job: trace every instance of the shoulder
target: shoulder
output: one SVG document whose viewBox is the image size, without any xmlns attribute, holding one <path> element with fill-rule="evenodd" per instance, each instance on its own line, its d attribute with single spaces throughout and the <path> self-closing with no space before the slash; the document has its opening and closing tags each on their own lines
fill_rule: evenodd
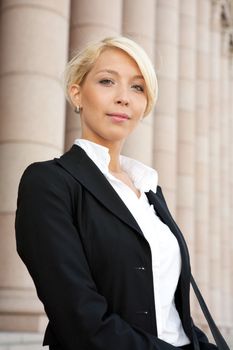
<svg viewBox="0 0 233 350">
<path fill-rule="evenodd" d="M 63 174 L 62 173 L 61 169 L 57 163 L 56 158 L 53 159 L 44 161 L 43 161 L 36 162 L 29 164 L 23 173 L 22 178 L 28 177 L 35 178 L 33 177 L 44 176 L 51 176 L 57 174 L 59 177 L 59 174 Z"/>
<path fill-rule="evenodd" d="M 52 160 L 44 161 L 32 163 L 26 168 L 21 177 L 19 187 L 19 191 L 27 190 L 33 193 L 46 190 L 59 191 L 73 192 L 74 187 L 77 188 L 78 184 L 69 173 L 64 170 L 58 163 L 55 158 Z"/>
<path fill-rule="evenodd" d="M 66 175 L 64 171 L 60 168 L 56 162 L 56 159 L 51 160 L 38 162 L 35 162 L 29 165 L 25 170 L 22 175 L 21 179 L 21 183 L 29 182 L 37 183 L 52 180 L 56 182 L 60 178 L 65 178 Z"/>
</svg>

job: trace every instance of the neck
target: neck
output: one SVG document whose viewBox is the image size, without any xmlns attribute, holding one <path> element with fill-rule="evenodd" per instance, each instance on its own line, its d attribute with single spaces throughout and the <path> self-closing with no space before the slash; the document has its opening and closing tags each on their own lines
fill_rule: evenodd
<svg viewBox="0 0 233 350">
<path fill-rule="evenodd" d="M 110 161 L 109 166 L 109 170 L 112 172 L 117 173 L 121 172 L 120 161 L 120 156 L 124 141 L 110 142 L 106 140 L 99 140 L 88 138 L 83 135 L 82 138 L 86 139 L 93 142 L 103 146 L 109 149 Z"/>
<path fill-rule="evenodd" d="M 111 171 L 115 173 L 117 173 L 121 172 L 120 161 L 120 154 L 121 148 L 120 150 L 112 149 L 109 148 L 110 160 L 109 167 L 109 171 Z"/>
<path fill-rule="evenodd" d="M 109 167 L 109 171 L 116 173 L 122 172 L 121 171 L 120 160 L 120 156 L 123 144 L 123 142 L 110 143 L 106 142 L 108 143 L 101 143 L 101 144 L 109 149 L 110 160 Z"/>
</svg>

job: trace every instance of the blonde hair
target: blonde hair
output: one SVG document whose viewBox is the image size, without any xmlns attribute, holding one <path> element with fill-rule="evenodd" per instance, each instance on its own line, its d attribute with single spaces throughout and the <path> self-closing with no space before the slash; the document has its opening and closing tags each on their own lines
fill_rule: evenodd
<svg viewBox="0 0 233 350">
<path fill-rule="evenodd" d="M 68 63 L 64 75 L 64 83 L 66 96 L 71 105 L 73 105 L 69 95 L 69 89 L 72 84 L 76 84 L 81 85 L 89 71 L 90 71 L 101 53 L 108 48 L 117 48 L 122 50 L 128 54 L 137 64 L 144 79 L 146 85 L 147 105 L 144 114 L 144 116 L 148 115 L 151 111 L 156 103 L 158 92 L 158 85 L 155 71 L 151 61 L 143 48 L 131 39 L 121 36 L 109 37 L 99 41 L 90 43 L 74 56 Z"/>
</svg>

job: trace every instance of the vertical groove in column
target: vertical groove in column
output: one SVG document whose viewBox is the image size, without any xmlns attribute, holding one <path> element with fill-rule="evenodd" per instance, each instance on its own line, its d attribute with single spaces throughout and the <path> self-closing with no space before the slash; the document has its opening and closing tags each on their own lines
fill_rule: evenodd
<svg viewBox="0 0 233 350">
<path fill-rule="evenodd" d="M 220 95 L 221 100 L 220 119 L 220 131 L 221 135 L 220 148 L 220 155 L 221 159 L 220 174 L 221 189 L 220 194 L 221 212 L 220 210 L 221 232 L 221 287 L 222 311 L 222 326 L 227 329 L 229 327 L 230 319 L 230 315 L 229 302 L 231 297 L 230 294 L 230 262 L 229 239 L 230 239 L 229 232 L 230 227 L 229 226 L 230 215 L 229 210 L 229 143 L 228 135 L 229 125 L 229 35 L 228 30 L 223 28 L 221 38 L 221 91 Z"/>
<path fill-rule="evenodd" d="M 233 236 L 232 238 L 233 230 L 233 214 L 232 216 L 233 210 L 233 150 L 233 96 L 233 52 L 231 52 L 230 61 L 230 90 L 229 88 L 230 93 L 229 100 L 229 114 L 230 118 L 229 135 L 229 145 L 228 145 L 230 152 L 230 161 L 229 159 L 230 167 L 229 171 L 230 177 L 229 191 L 230 193 L 230 240 L 229 244 L 230 248 L 230 255 L 231 259 L 230 261 L 231 269 L 229 277 L 231 286 L 230 287 L 230 299 L 229 308 L 231 311 L 231 318 L 230 322 L 231 326 L 231 338 L 233 343 L 233 297 L 232 299 L 233 293 Z M 231 45 L 231 51 L 233 47 Z M 233 37 L 233 32 L 232 35 Z"/>
<path fill-rule="evenodd" d="M 134 40 L 145 49 L 153 63 L 154 59 L 154 42 L 155 12 L 156 8 L 154 0 L 145 0 L 142 6 L 141 0 L 124 0 L 123 7 L 123 21 L 122 34 Z M 151 166 L 153 157 L 153 120 L 154 116 L 152 114 L 144 119 L 139 126 L 129 138 L 124 147 L 124 153 L 129 156 L 138 159 Z"/>
<path fill-rule="evenodd" d="M 210 37 L 209 33 L 210 17 L 210 4 L 209 0 L 198 0 L 197 5 L 197 32 L 196 43 L 197 47 L 196 56 L 196 122 L 195 132 L 196 144 L 195 169 L 195 259 L 195 274 L 197 277 L 198 283 L 209 305 L 209 292 L 210 288 L 209 283 L 209 223 L 209 68 L 209 51 Z M 200 309 L 195 307 L 194 311 L 199 320 L 199 324 L 206 324 Z"/>
<path fill-rule="evenodd" d="M 233 341 L 233 279 L 233 214 L 232 216 L 233 210 L 233 201 L 232 194 L 233 196 L 232 188 L 233 188 L 232 184 L 233 178 L 232 174 L 233 166 L 232 162 L 233 158 L 233 113 L 233 67 L 232 69 L 233 63 L 233 56 L 232 52 L 233 46 L 233 42 L 231 41 L 233 38 L 233 26 L 231 26 L 231 32 L 229 36 L 229 43 L 228 66 L 228 88 L 229 86 L 228 95 L 228 110 L 229 108 L 228 117 L 229 126 L 228 131 L 228 148 L 229 160 L 228 158 L 229 166 L 228 190 L 229 200 L 229 215 L 228 219 L 229 223 L 228 232 L 228 239 L 229 261 L 229 271 L 228 275 L 229 285 L 228 306 L 229 311 L 229 330 L 230 328 L 229 337 L 231 340 L 231 345 Z"/>
<path fill-rule="evenodd" d="M 179 0 L 174 0 L 166 1 L 161 0 L 157 0 L 156 19 L 156 45 L 155 49 L 156 53 L 156 61 L 159 89 L 159 96 L 156 108 L 156 114 L 154 134 L 154 164 L 159 173 L 160 180 L 159 181 L 162 186 L 170 208 L 172 213 L 175 214 L 176 202 L 176 163 L 177 141 L 176 128 L 177 130 L 177 101 L 178 67 L 178 50 L 179 28 Z"/>
<path fill-rule="evenodd" d="M 210 284 L 211 308 L 216 321 L 219 324 L 222 312 L 221 305 L 221 277 L 220 234 L 221 229 L 220 214 L 220 143 L 220 62 L 220 2 L 211 2 L 211 18 L 210 47 L 210 93 L 209 108 L 210 114 L 209 133 L 210 137 L 209 142 L 210 151 L 209 166 L 209 185 L 211 190 L 209 192 L 209 227 L 211 238 L 209 247 L 210 251 Z"/>
<path fill-rule="evenodd" d="M 189 248 L 193 270 L 195 267 L 195 263 L 194 245 L 195 241 L 194 210 L 195 199 L 194 195 L 195 177 L 195 100 L 196 84 L 195 80 L 196 76 L 196 1 L 192 0 L 188 2 L 185 0 L 180 0 L 180 19 L 179 42 L 179 69 L 178 98 L 177 135 L 177 200 L 176 213 L 177 221 L 185 236 Z"/>
<path fill-rule="evenodd" d="M 84 45 L 91 41 L 94 41 L 109 36 L 119 35 L 121 33 L 122 19 L 122 0 L 117 1 L 101 0 L 92 0 L 88 1 L 84 0 L 71 0 L 71 17 L 70 42 L 69 55 L 71 59 L 77 51 L 81 49 Z M 66 127 L 65 148 L 69 149 L 76 137 L 80 137 L 81 133 L 79 115 L 75 114 L 69 105 L 67 105 L 66 118 Z"/>
</svg>

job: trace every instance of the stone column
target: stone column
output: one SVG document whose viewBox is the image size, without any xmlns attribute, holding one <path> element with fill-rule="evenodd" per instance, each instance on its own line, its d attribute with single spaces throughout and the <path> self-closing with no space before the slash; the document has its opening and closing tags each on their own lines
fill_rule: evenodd
<svg viewBox="0 0 233 350">
<path fill-rule="evenodd" d="M 209 113 L 211 117 L 209 120 L 210 149 L 209 156 L 209 185 L 211 190 L 209 192 L 209 225 L 210 239 L 209 243 L 210 263 L 210 286 L 211 308 L 216 322 L 219 322 L 222 311 L 221 304 L 221 267 L 220 244 L 220 207 L 221 207 L 220 200 L 220 97 L 220 44 L 221 40 L 220 27 L 220 2 L 216 1 L 212 1 L 211 6 L 211 20 L 210 43 L 210 86 Z"/>
<path fill-rule="evenodd" d="M 177 127 L 177 99 L 178 77 L 178 51 L 179 29 L 179 0 L 157 0 L 156 19 L 156 63 L 159 87 L 159 96 L 155 111 L 156 113 L 154 136 L 154 164 L 159 174 L 159 182 L 162 187 L 170 209 L 173 214 L 175 214 L 176 202 L 176 196 L 177 170 L 176 165 L 177 143 L 177 137 L 176 133 Z"/>
<path fill-rule="evenodd" d="M 208 304 L 210 303 L 209 296 L 210 287 L 209 284 L 209 246 L 210 242 L 209 231 L 209 148 L 209 59 L 210 33 L 209 29 L 210 23 L 210 0 L 198 0 L 197 5 L 197 33 L 196 42 L 197 46 L 196 59 L 196 120 L 195 132 L 196 136 L 195 179 L 195 274 L 200 288 Z M 201 316 L 199 311 L 198 316 Z M 199 320 L 202 322 L 203 318 Z M 198 309 L 196 307 L 194 311 Z"/>
<path fill-rule="evenodd" d="M 229 63 L 229 32 L 227 28 L 223 28 L 221 38 L 221 91 L 220 95 L 221 99 L 220 120 L 220 131 L 221 135 L 220 148 L 220 160 L 221 164 L 220 169 L 220 179 L 221 183 L 220 198 L 221 208 L 220 212 L 221 252 L 221 283 L 222 317 L 222 325 L 226 330 L 229 326 L 232 311 L 229 307 L 229 303 L 232 296 L 230 294 L 230 275 L 231 271 L 230 260 L 230 247 L 229 243 L 231 238 L 230 231 L 230 216 L 229 207 L 230 203 L 229 198 L 229 135 Z"/>
<path fill-rule="evenodd" d="M 77 51 L 90 41 L 101 39 L 108 36 L 117 35 L 121 33 L 122 19 L 122 0 L 115 1 L 103 0 L 71 0 L 71 17 L 70 40 L 70 44 L 69 55 L 71 59 Z M 67 105 L 66 133 L 65 140 L 65 148 L 69 149 L 77 137 L 81 135 L 79 116 L 73 112 L 69 105 Z"/>
<path fill-rule="evenodd" d="M 122 31 L 123 35 L 131 38 L 140 44 L 147 52 L 153 62 L 154 60 L 155 22 L 156 1 L 152 0 L 145 0 L 142 5 L 141 0 L 124 0 L 123 11 L 123 24 Z M 141 124 L 128 139 L 124 147 L 124 154 L 137 159 L 151 166 L 153 161 L 153 125 L 154 113 L 152 113 L 144 119 Z"/>
<path fill-rule="evenodd" d="M 230 167 L 229 171 L 230 175 L 230 189 L 229 187 L 230 197 L 230 231 L 231 234 L 229 246 L 230 246 L 230 252 L 231 262 L 230 260 L 231 268 L 230 275 L 229 277 L 231 285 L 231 290 L 230 294 L 231 296 L 230 301 L 229 308 L 231 311 L 231 335 L 232 345 L 233 343 L 233 302 L 232 298 L 233 294 L 233 241 L 232 237 L 233 227 L 233 216 L 231 213 L 233 213 L 233 175 L 232 177 L 233 171 L 233 152 L 231 151 L 229 155 L 230 155 L 230 161 L 229 159 Z M 230 118 L 229 135 L 229 149 L 233 151 L 233 136 L 232 138 L 233 132 L 233 31 L 231 34 L 231 44 L 230 48 L 231 52 L 230 61 L 230 87 L 229 92 L 230 90 L 229 103 L 229 114 Z"/>
<path fill-rule="evenodd" d="M 233 344 L 233 285 L 233 240 L 232 236 L 233 228 L 233 215 L 232 217 L 233 209 L 233 175 L 232 177 L 233 171 L 233 151 L 232 153 L 233 147 L 233 28 L 231 28 L 231 32 L 229 38 L 229 97 L 228 103 L 229 109 L 229 128 L 228 133 L 229 163 L 229 241 L 230 269 L 228 277 L 230 285 L 230 293 L 228 303 L 228 307 L 230 311 L 230 327 L 228 337 L 230 344 Z"/>
<path fill-rule="evenodd" d="M 0 195 L 1 200 L 0 209 L 1 230 L 0 239 L 0 330 L 43 330 L 45 320 L 42 306 L 37 299 L 31 278 L 16 253 L 15 245 L 14 222 L 17 191 L 19 180 L 24 169 L 30 162 L 51 158 L 63 152 L 65 101 L 60 79 L 67 57 L 69 18 L 69 1 L 63 0 L 56 2 L 49 0 L 45 4 L 44 0 L 2 0 L 0 10 L 1 19 L 0 24 L 0 104 L 1 114 L 0 143 L 0 166 L 1 172 Z"/>
<path fill-rule="evenodd" d="M 195 112 L 196 68 L 196 0 L 180 0 L 180 6 L 179 57 L 178 112 L 177 139 L 177 202 L 176 213 L 177 221 L 181 229 L 185 236 L 189 249 L 193 270 L 194 268 L 194 243 L 195 229 L 194 225 L 195 209 L 195 123 Z"/>
</svg>

